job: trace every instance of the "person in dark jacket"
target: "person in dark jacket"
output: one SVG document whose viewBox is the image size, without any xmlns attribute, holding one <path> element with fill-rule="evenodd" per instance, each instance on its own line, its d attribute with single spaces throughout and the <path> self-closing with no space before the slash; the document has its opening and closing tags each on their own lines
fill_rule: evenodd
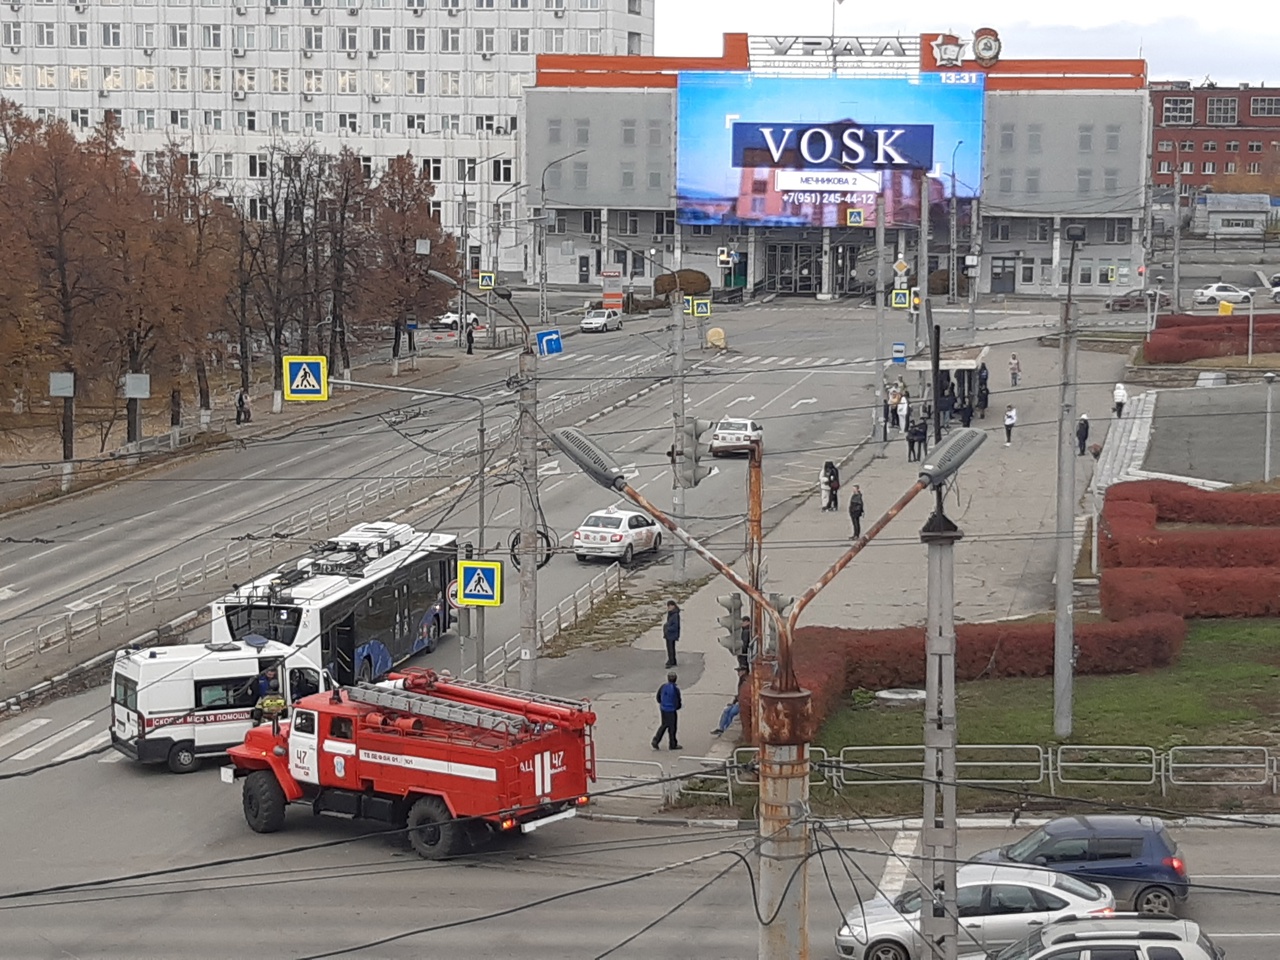
<svg viewBox="0 0 1280 960">
<path fill-rule="evenodd" d="M 1082 414 L 1078 422 L 1076 430 L 1076 436 L 1078 443 L 1079 455 L 1083 457 L 1086 453 L 1089 434 L 1089 422 L 1087 414 Z"/>
<path fill-rule="evenodd" d="M 963 427 L 967 428 L 971 426 L 974 411 L 970 398 L 967 396 L 961 399 L 957 412 Z"/>
<path fill-rule="evenodd" d="M 663 635 L 666 647 L 667 657 L 666 667 L 669 669 L 676 666 L 676 644 L 680 638 L 681 630 L 680 610 L 674 600 L 668 600 L 666 606 L 666 615 L 663 627 Z"/>
<path fill-rule="evenodd" d="M 475 335 L 473 327 L 468 323 L 466 331 L 466 351 L 467 355 L 473 355 L 473 351 Z"/>
<path fill-rule="evenodd" d="M 823 507 L 823 511 L 838 511 L 838 492 L 840 488 L 839 471 L 833 461 L 827 460 L 823 466 L 820 485 L 826 497 Z"/>
<path fill-rule="evenodd" d="M 667 676 L 667 682 L 658 689 L 656 697 L 660 712 L 661 723 L 651 742 L 653 749 L 659 749 L 664 732 L 668 737 L 669 749 L 674 751 L 682 749 L 677 739 L 678 712 L 682 707 L 681 693 L 677 683 L 677 674 L 671 671 Z"/>
<path fill-rule="evenodd" d="M 977 392 L 977 408 L 979 419 L 985 419 L 985 414 L 989 405 L 989 390 L 985 380 L 981 380 Z"/>
<path fill-rule="evenodd" d="M 858 485 L 854 485 L 850 498 L 849 507 L 849 514 L 853 530 L 852 538 L 856 540 L 860 537 L 860 529 L 861 519 L 865 511 L 863 496 Z"/>
<path fill-rule="evenodd" d="M 741 651 L 737 656 L 739 668 L 749 670 L 750 658 L 752 646 L 751 618 L 745 615 L 741 618 L 740 629 L 740 643 Z"/>
</svg>

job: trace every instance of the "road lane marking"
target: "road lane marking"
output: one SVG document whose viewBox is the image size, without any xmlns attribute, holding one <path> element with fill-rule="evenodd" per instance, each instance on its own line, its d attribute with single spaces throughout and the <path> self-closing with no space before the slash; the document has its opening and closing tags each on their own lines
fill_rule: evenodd
<svg viewBox="0 0 1280 960">
<path fill-rule="evenodd" d="M 6 733 L 0 735 L 0 749 L 13 742 L 22 738 L 48 724 L 53 721 L 47 718 L 35 718 L 10 730 Z"/>
<path fill-rule="evenodd" d="M 63 543 L 33 555 L 28 559 L 34 560 L 47 555 L 64 548 L 67 544 Z"/>
<path fill-rule="evenodd" d="M 780 392 L 755 411 L 751 416 L 758 417 L 761 412 L 787 394 L 796 389 L 814 375 L 814 372 L 809 372 L 790 386 Z"/>
<path fill-rule="evenodd" d="M 913 856 L 920 838 L 920 831 L 899 831 L 896 836 L 890 849 L 889 858 L 884 868 L 878 888 L 878 892 L 889 900 L 896 898 L 903 888 L 910 871 L 907 859 Z"/>
<path fill-rule="evenodd" d="M 204 498 L 233 485 L 239 481 L 227 481 L 212 488 L 175 501 L 173 505 L 181 505 L 194 500 Z"/>
<path fill-rule="evenodd" d="M 544 492 L 549 492 L 559 486 L 565 482 L 565 478 L 562 478 L 544 488 Z"/>
<path fill-rule="evenodd" d="M 96 721 L 89 719 L 80 721 L 51 734 L 41 742 L 14 755 L 9 759 L 17 761 L 28 760 L 47 749 L 72 736 L 87 727 L 91 726 Z"/>
<path fill-rule="evenodd" d="M 253 479 L 267 472 L 271 468 L 265 467 L 245 475 L 244 479 Z"/>
<path fill-rule="evenodd" d="M 0 586 L 0 600 L 7 600 L 17 596 L 23 592 L 25 588 L 20 588 L 15 584 L 10 584 L 5 586 Z"/>
<path fill-rule="evenodd" d="M 101 732 L 93 737 L 70 748 L 54 758 L 53 762 L 64 761 L 86 755 L 90 752 L 110 742 L 111 734 L 109 730 Z"/>
<path fill-rule="evenodd" d="M 796 401 L 791 407 L 793 410 L 802 405 L 817 403 L 817 398 L 804 398 Z"/>
<path fill-rule="evenodd" d="M 309 455 L 303 454 L 283 461 L 276 465 L 278 467 L 284 467 L 300 461 L 306 458 Z"/>
<path fill-rule="evenodd" d="M 511 508 L 498 515 L 492 518 L 492 521 L 497 521 L 510 514 L 515 512 L 515 508 Z"/>
</svg>

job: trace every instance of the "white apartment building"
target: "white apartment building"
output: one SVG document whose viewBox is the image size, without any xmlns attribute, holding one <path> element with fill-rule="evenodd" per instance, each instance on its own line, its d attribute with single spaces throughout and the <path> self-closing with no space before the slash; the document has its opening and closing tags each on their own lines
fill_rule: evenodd
<svg viewBox="0 0 1280 960">
<path fill-rule="evenodd" d="M 472 269 L 498 262 L 502 271 L 523 272 L 532 257 L 521 166 L 519 118 L 524 85 L 532 84 L 537 53 L 653 54 L 654 0 L 5 0 L 0 3 L 0 93 L 39 118 L 61 118 L 86 134 L 112 111 L 144 169 L 171 140 L 195 155 L 201 172 L 214 175 L 230 189 L 252 195 L 254 179 L 265 176 L 266 150 L 273 142 L 308 139 L 330 153 L 349 146 L 375 170 L 389 157 L 410 152 L 437 185 L 436 207 L 446 229 L 460 234 L 466 220 Z"/>
</svg>

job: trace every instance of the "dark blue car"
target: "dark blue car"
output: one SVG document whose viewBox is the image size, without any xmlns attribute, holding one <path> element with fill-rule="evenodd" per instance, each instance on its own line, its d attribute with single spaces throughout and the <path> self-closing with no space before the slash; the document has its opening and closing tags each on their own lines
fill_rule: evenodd
<svg viewBox="0 0 1280 960">
<path fill-rule="evenodd" d="M 1057 818 L 1012 844 L 978 854 L 973 860 L 991 862 L 1010 862 L 1044 866 L 1107 886 L 1114 894 L 1118 907 L 1122 904 L 1146 915 L 1174 915 L 1188 896 L 1190 883 L 1184 861 L 1161 819 L 1146 816 L 1100 815 Z"/>
</svg>

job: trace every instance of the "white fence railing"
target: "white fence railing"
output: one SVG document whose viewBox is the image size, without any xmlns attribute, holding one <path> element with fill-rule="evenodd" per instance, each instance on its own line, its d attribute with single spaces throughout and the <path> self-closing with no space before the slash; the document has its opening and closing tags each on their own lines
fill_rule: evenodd
<svg viewBox="0 0 1280 960">
<path fill-rule="evenodd" d="M 127 625 L 136 613 L 155 610 L 159 602 L 174 598 L 213 578 L 229 576 L 232 570 L 277 558 L 277 553 L 296 554 L 296 542 L 314 531 L 323 530 L 339 522 L 361 521 L 368 509 L 414 485 L 439 477 L 477 454 L 478 438 L 471 436 L 438 453 L 430 453 L 378 479 L 372 480 L 224 545 L 184 561 L 175 568 L 130 585 L 122 585 L 96 595 L 78 609 L 37 624 L 5 639 L 0 650 L 0 665 L 6 670 L 47 653 L 73 651 L 78 644 L 101 641 L 104 626 L 121 620 Z M 653 370 L 665 359 L 658 354 L 630 365 L 607 379 L 594 381 L 582 391 L 555 396 L 549 404 L 540 405 L 539 418 L 545 422 L 585 404 Z M 609 577 L 612 567 L 543 616 L 540 625 L 545 642 L 584 613 L 569 613 L 584 608 L 588 613 L 602 596 L 621 587 L 621 572 L 616 570 L 612 586 L 602 591 L 600 585 Z M 488 438 L 495 446 L 514 435 L 515 421 L 508 418 L 488 431 Z M 510 653 L 510 641 L 490 658 L 503 665 Z"/>
</svg>

